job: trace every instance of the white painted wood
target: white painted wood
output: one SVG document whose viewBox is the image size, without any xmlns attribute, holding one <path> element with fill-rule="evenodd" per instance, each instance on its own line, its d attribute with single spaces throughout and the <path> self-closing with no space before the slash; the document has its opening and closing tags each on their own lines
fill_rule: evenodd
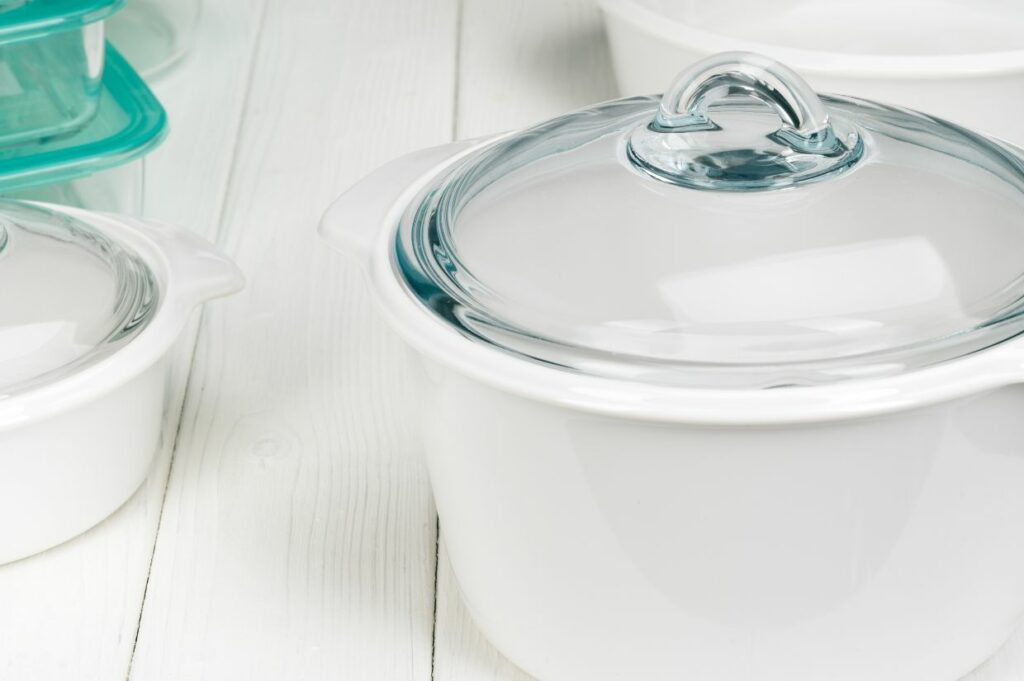
<svg viewBox="0 0 1024 681">
<path fill-rule="evenodd" d="M 591 0 L 565 0 L 554 2 L 543 0 L 465 0 L 462 8 L 457 137 L 472 137 L 502 130 L 520 128 L 586 105 L 616 97 L 599 11 Z M 506 660 L 480 633 L 465 609 L 443 547 L 444 523 L 441 519 L 442 544 L 438 568 L 434 676 L 437 681 L 529 681 L 530 677 Z"/>
<path fill-rule="evenodd" d="M 504 130 L 521 128 L 587 105 L 614 98 L 616 94 L 600 13 L 594 0 L 463 0 L 460 38 L 459 101 L 456 136 L 467 138 Z"/>
<path fill-rule="evenodd" d="M 178 344 L 162 449 L 145 486 L 114 515 L 84 535 L 42 554 L 0 568 L 0 677 L 6 681 L 90 680 L 105 681 L 127 678 L 165 488 L 172 444 L 176 433 L 195 336 L 195 323 Z M 148 163 L 148 187 L 160 218 L 208 231 L 217 222 L 228 166 L 221 158 L 230 160 L 246 82 L 235 77 L 237 71 L 245 72 L 258 26 L 259 14 L 249 14 L 233 0 L 208 0 L 207 9 L 196 35 L 195 56 L 156 90 L 171 115 L 174 133 Z M 211 95 L 218 98 L 219 107 L 205 106 Z"/>
<path fill-rule="evenodd" d="M 209 239 L 215 239 L 223 210 L 225 195 L 250 81 L 250 67 L 267 0 L 203 0 L 195 44 L 182 61 L 150 85 L 167 110 L 170 132 L 166 142 L 146 158 L 144 207 L 146 217 L 190 228 Z"/>
<path fill-rule="evenodd" d="M 435 547 L 435 518 L 416 444 L 415 409 L 407 388 L 408 356 L 371 312 L 366 288 L 352 265 L 320 243 L 314 231 L 322 210 L 349 184 L 393 155 L 448 140 L 453 123 L 456 2 L 275 0 L 269 4 L 253 70 L 253 81 L 229 191 L 221 242 L 251 278 L 246 292 L 208 312 L 202 331 L 158 539 L 132 672 L 134 681 L 194 679 L 429 679 Z"/>
</svg>

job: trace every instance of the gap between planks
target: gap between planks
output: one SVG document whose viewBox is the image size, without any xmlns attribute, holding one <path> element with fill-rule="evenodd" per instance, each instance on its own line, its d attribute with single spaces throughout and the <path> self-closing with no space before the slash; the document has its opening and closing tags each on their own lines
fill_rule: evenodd
<svg viewBox="0 0 1024 681">
<path fill-rule="evenodd" d="M 190 354 L 182 388 L 184 397 L 181 401 L 160 502 L 160 509 L 151 547 L 127 669 L 126 681 L 131 681 L 133 669 L 152 571 L 154 558 L 162 524 L 164 507 L 174 469 L 175 457 L 184 424 L 184 414 L 191 386 L 191 379 L 197 356 L 198 336 L 202 332 L 205 309 L 200 309 L 191 340 L 193 348 Z M 226 188 L 230 186 L 235 169 L 238 156 L 238 149 L 242 128 L 242 120 L 239 120 L 235 127 L 231 148 L 231 156 L 224 184 L 225 191 L 221 192 L 213 233 L 206 236 L 211 241 L 219 246 L 226 207 Z M 256 21 L 255 37 L 250 47 L 247 62 L 245 82 L 242 88 L 242 99 L 243 103 L 240 119 L 244 117 L 255 69 L 255 55 L 258 51 L 262 38 L 268 0 L 259 0 L 258 17 Z"/>
</svg>

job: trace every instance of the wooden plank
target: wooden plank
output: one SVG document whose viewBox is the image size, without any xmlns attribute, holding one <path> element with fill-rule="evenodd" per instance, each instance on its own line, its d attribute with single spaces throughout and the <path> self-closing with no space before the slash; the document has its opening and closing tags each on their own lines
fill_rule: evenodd
<svg viewBox="0 0 1024 681">
<path fill-rule="evenodd" d="M 194 46 L 178 64 L 151 85 L 167 111 L 170 131 L 169 139 L 146 159 L 144 211 L 147 217 L 189 228 L 212 240 L 216 238 L 248 89 L 253 52 L 262 22 L 266 0 L 204 0 Z"/>
<path fill-rule="evenodd" d="M 457 132 L 458 137 L 471 137 L 532 124 L 586 105 L 615 97 L 615 92 L 601 21 L 596 5 L 588 0 L 562 0 L 554 3 L 544 0 L 466 0 L 462 9 Z M 494 680 L 525 681 L 531 678 L 500 655 L 477 630 L 463 604 L 442 546 L 438 568 L 434 677 L 438 681 Z M 441 519 L 442 541 L 445 528 Z"/>
<path fill-rule="evenodd" d="M 113 516 L 85 534 L 52 550 L 0 568 L 0 679 L 39 681 L 49 680 L 104 681 L 127 678 L 167 479 L 171 451 L 178 424 L 195 335 L 195 322 L 178 345 L 162 448 L 152 471 L 142 489 Z M 258 15 L 230 0 L 208 0 L 192 57 L 155 89 L 171 115 L 173 133 L 148 162 L 147 190 L 160 218 L 206 231 L 217 222 L 228 165 L 220 160 L 230 159 L 246 84 L 236 76 L 245 71 L 258 27 Z M 206 105 L 213 97 L 216 107 Z"/>
<path fill-rule="evenodd" d="M 594 2 L 587 0 L 464 0 L 461 25 L 457 137 L 466 138 L 527 126 L 586 105 L 614 98 L 616 93 L 600 14 Z"/>
<path fill-rule="evenodd" d="M 408 355 L 372 312 L 366 288 L 354 266 L 320 242 L 314 232 L 322 211 L 347 185 L 392 156 L 449 139 L 452 127 L 456 13 L 455 1 L 327 2 L 320 0 L 274 0 L 268 7 L 226 208 L 222 243 L 250 277 L 248 290 L 206 315 L 164 510 L 131 678 L 137 681 L 160 679 L 428 679 L 430 672 L 436 522 L 416 444 L 416 407 L 408 389 Z"/>
</svg>

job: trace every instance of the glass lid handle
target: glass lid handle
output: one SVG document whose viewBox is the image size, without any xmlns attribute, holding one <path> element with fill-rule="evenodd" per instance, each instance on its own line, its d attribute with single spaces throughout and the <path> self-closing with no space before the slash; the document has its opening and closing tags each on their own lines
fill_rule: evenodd
<svg viewBox="0 0 1024 681">
<path fill-rule="evenodd" d="M 841 172 L 855 163 L 863 154 L 863 143 L 853 126 L 831 115 L 819 96 L 799 75 L 781 63 L 755 53 L 728 52 L 708 57 L 683 71 L 662 98 L 655 117 L 632 132 L 627 141 L 627 157 L 636 168 L 660 180 L 687 187 L 739 191 L 769 189 L 819 179 Z M 750 106 L 750 100 L 761 102 L 764 106 Z M 766 116 L 771 124 L 765 133 Z"/>
</svg>

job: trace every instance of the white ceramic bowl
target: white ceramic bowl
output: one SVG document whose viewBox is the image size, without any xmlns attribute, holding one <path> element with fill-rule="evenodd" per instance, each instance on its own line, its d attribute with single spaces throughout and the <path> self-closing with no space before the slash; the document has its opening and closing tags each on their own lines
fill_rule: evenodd
<svg viewBox="0 0 1024 681">
<path fill-rule="evenodd" d="M 1024 418 L 1024 342 L 1020 336 L 915 369 L 883 365 L 822 384 L 702 387 L 655 381 L 657 362 L 611 373 L 590 354 L 537 362 L 545 338 L 464 320 L 479 311 L 450 293 L 461 282 L 501 306 L 507 291 L 528 290 L 533 311 L 545 309 L 544 289 L 581 291 L 580 306 L 607 299 L 624 320 L 655 321 L 658 339 L 674 329 L 660 317 L 632 315 L 631 297 L 599 285 L 602 277 L 627 284 L 646 275 L 663 250 L 681 258 L 715 241 L 736 255 L 656 274 L 650 295 L 680 306 L 678 326 L 702 323 L 669 286 L 681 282 L 717 312 L 739 302 L 753 327 L 790 304 L 828 307 L 830 290 L 841 290 L 854 307 L 848 315 L 796 318 L 797 331 L 776 324 L 755 338 L 758 350 L 780 351 L 778 338 L 807 339 L 812 332 L 872 333 L 871 305 L 908 296 L 954 293 L 964 304 L 980 283 L 970 266 L 959 280 L 940 273 L 963 254 L 961 215 L 943 215 L 952 231 L 929 235 L 932 219 L 902 242 L 900 227 L 921 214 L 916 198 L 935 191 L 938 148 L 977 138 L 921 116 L 846 100 L 825 100 L 835 115 L 860 107 L 881 119 L 905 121 L 882 147 L 885 125 L 866 124 L 864 164 L 830 170 L 834 177 L 770 190 L 756 173 L 805 173 L 817 146 L 802 147 L 796 164 L 746 163 L 750 154 L 724 153 L 744 136 L 749 115 L 756 136 L 770 131 L 751 109 L 708 109 L 708 98 L 743 89 L 794 122 L 756 141 L 764 159 L 804 128 L 833 145 L 840 138 L 856 148 L 856 135 L 834 136 L 818 100 L 792 75 L 753 55 L 724 55 L 671 89 L 652 120 L 650 99 L 613 102 L 566 116 L 510 138 L 458 143 L 413 154 L 386 165 L 340 198 L 323 218 L 322 235 L 362 265 L 385 317 L 422 359 L 420 414 L 430 478 L 451 562 L 469 610 L 487 637 L 515 663 L 544 681 L 677 681 L 953 681 L 980 664 L 1011 634 L 1024 608 Z M 936 254 L 934 277 L 913 258 L 889 273 L 862 267 L 861 287 L 831 278 L 835 253 L 859 254 L 895 241 Z M 799 264 L 810 257 L 822 289 L 800 285 L 780 306 L 756 287 L 765 263 Z M 505 277 L 499 290 L 445 245 L 459 240 L 486 254 L 507 246 L 487 262 Z M 992 224 L 1017 239 L 1021 222 L 1012 206 L 1002 217 L 968 218 L 971 230 Z M 961 188 L 991 178 L 972 161 L 942 177 Z M 638 173 L 631 153 L 664 152 L 669 164 Z M 718 197 L 703 187 L 728 181 L 736 160 L 742 175 Z M 436 281 L 408 261 L 422 257 L 439 266 Z M 803 201 L 821 211 L 822 223 L 793 208 Z M 931 250 L 950 234 L 957 244 L 941 255 Z M 1016 188 L 983 195 L 1018 201 Z M 647 203 L 669 206 L 658 223 Z M 994 143 L 992 159 L 1018 154 Z M 683 100 L 706 108 L 674 114 Z M 836 202 L 859 187 L 861 202 Z M 919 132 L 922 156 L 906 152 Z M 475 275 L 465 280 L 443 279 L 459 270 Z M 720 207 L 707 213 L 688 211 L 695 204 Z M 616 129 L 601 121 L 619 111 Z M 712 331 L 729 322 L 715 313 Z M 801 243 L 790 251 L 784 233 Z M 856 219 L 862 207 L 876 219 Z"/>
<path fill-rule="evenodd" d="M 784 62 L 804 76 L 817 92 L 840 93 L 920 110 L 1019 144 L 1024 143 L 1024 122 L 1018 112 L 1024 104 L 1024 6 L 1003 0 L 960 2 L 953 0 L 872 0 L 863 3 L 846 0 L 783 0 L 757 3 L 740 0 L 697 2 L 690 0 L 601 0 L 616 78 L 623 95 L 659 93 L 675 74 L 698 60 L 725 50 L 744 50 L 762 53 Z"/>
<path fill-rule="evenodd" d="M 22 214 L 48 213 L 71 224 L 84 224 L 136 258 L 150 284 L 143 324 L 126 343 L 113 336 L 100 340 L 95 353 L 79 339 L 95 331 L 89 319 L 70 321 L 33 304 L 33 296 L 41 293 L 28 286 L 8 290 L 18 301 L 3 304 L 4 333 L 0 335 L 0 368 L 5 388 L 0 403 L 0 518 L 0 564 L 21 558 L 63 542 L 98 523 L 125 502 L 144 480 L 159 445 L 166 396 L 167 356 L 194 308 L 208 300 L 239 290 L 242 278 L 233 264 L 192 233 L 131 219 L 42 204 L 22 204 Z M 92 256 L 71 266 L 55 267 L 45 275 L 53 288 L 66 287 L 69 300 L 95 286 L 98 271 L 87 265 Z M 26 261 L 34 270 L 49 257 L 45 237 L 37 238 L 43 246 Z M 21 269 L 5 259 L 4 281 L 18 280 Z M 12 203 L 0 205 L 0 224 L 6 224 Z M 29 239 L 18 231 L 6 248 Z M 46 370 L 35 379 L 29 364 Z"/>
</svg>

